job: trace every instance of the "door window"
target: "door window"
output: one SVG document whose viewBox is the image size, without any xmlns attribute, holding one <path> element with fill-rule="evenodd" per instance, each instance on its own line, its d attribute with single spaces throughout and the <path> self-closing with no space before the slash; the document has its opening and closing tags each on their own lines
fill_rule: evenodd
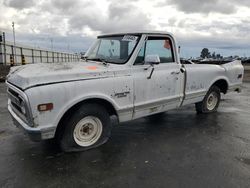
<svg viewBox="0 0 250 188">
<path fill-rule="evenodd" d="M 167 63 L 174 62 L 173 49 L 172 43 L 170 39 L 166 37 L 148 37 L 147 41 L 145 43 L 141 49 L 139 53 L 135 62 L 135 66 L 136 65 L 144 64 L 145 57 L 148 55 L 158 55 L 160 59 L 160 63 Z"/>
</svg>

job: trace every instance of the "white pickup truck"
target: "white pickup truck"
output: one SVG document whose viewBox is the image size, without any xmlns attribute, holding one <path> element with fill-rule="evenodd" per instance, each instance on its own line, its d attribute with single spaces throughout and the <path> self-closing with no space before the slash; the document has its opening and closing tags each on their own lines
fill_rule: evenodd
<svg viewBox="0 0 250 188">
<path fill-rule="evenodd" d="M 134 33 L 122 33 L 97 36 L 97 39 L 87 52 L 84 61 L 69 63 L 41 63 L 21 66 L 12 68 L 6 80 L 8 96 L 8 109 L 16 125 L 23 128 L 30 136 L 32 140 L 40 140 L 58 138 L 61 148 L 65 151 L 74 151 L 85 150 L 96 147 L 106 142 L 110 136 L 112 125 L 110 117 L 114 115 L 118 118 L 119 122 L 127 121 L 164 112 L 168 110 L 178 108 L 184 105 L 195 104 L 198 113 L 208 113 L 217 111 L 222 93 L 226 94 L 231 91 L 240 91 L 243 77 L 243 67 L 240 61 L 235 61 L 221 65 L 205 64 L 181 64 L 175 39 L 169 32 L 138 32 Z"/>
</svg>

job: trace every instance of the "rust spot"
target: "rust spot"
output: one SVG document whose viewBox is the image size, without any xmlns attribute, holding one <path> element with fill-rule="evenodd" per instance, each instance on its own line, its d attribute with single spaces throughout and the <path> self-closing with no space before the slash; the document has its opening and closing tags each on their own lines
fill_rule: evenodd
<svg viewBox="0 0 250 188">
<path fill-rule="evenodd" d="M 150 108 L 150 112 L 152 112 L 150 113 L 158 111 L 158 108 L 157 107 L 154 107 Z"/>
</svg>

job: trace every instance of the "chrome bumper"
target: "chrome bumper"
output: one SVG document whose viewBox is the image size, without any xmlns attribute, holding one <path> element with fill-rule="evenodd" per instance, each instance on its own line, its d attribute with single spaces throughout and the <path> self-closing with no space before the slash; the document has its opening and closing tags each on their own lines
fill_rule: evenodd
<svg viewBox="0 0 250 188">
<path fill-rule="evenodd" d="M 55 134 L 55 130 L 57 130 L 53 127 L 47 128 L 40 129 L 42 128 L 35 127 L 31 127 L 24 122 L 21 118 L 19 118 L 11 108 L 11 107 L 8 103 L 8 110 L 11 115 L 12 119 L 13 119 L 14 125 L 15 125 L 19 128 L 21 128 L 24 132 L 28 134 L 28 135 L 32 141 L 39 141 L 47 139 L 49 139 L 53 138 Z"/>
</svg>

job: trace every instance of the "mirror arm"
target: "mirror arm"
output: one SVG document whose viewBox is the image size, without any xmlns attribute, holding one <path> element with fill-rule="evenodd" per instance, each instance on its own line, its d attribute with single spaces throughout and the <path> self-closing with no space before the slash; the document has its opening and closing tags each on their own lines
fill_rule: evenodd
<svg viewBox="0 0 250 188">
<path fill-rule="evenodd" d="M 153 65 L 152 68 L 150 75 L 146 78 L 149 79 L 151 79 L 153 73 L 155 68 L 154 67 Z"/>
<path fill-rule="evenodd" d="M 149 63 L 149 66 L 145 68 L 144 69 L 144 70 L 148 70 L 149 68 L 154 67 L 154 64 L 153 63 Z"/>
<path fill-rule="evenodd" d="M 147 66 L 149 67 L 144 68 L 144 70 L 148 70 L 151 66 L 152 68 L 152 65 Z"/>
</svg>

